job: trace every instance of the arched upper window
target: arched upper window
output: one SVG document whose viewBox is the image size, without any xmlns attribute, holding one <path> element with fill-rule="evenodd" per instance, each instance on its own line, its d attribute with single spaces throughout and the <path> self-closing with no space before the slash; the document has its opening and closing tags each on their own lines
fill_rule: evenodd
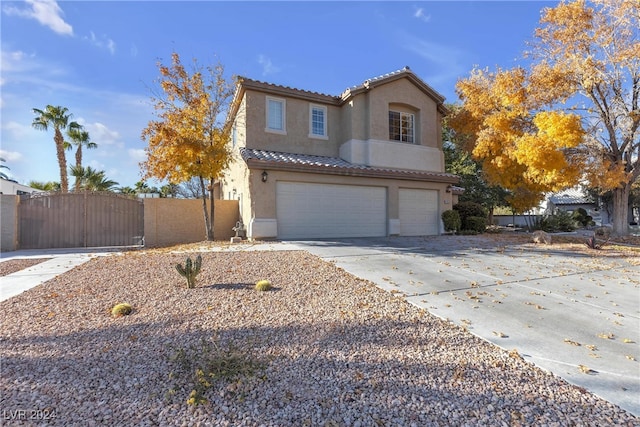
<svg viewBox="0 0 640 427">
<path fill-rule="evenodd" d="M 389 104 L 389 139 L 414 144 L 416 141 L 416 115 L 414 110 L 406 106 L 398 104 Z"/>
</svg>

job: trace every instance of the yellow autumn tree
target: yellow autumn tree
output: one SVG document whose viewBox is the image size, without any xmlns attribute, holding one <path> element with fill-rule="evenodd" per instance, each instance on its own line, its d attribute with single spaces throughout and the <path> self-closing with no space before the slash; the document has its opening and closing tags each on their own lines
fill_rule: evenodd
<svg viewBox="0 0 640 427">
<path fill-rule="evenodd" d="M 194 58 L 192 70 L 188 71 L 182 63 L 178 54 L 174 52 L 169 66 L 158 63 L 160 74 L 158 82 L 162 92 L 152 96 L 157 120 L 152 120 L 142 132 L 142 139 L 149 144 L 145 149 L 147 157 L 140 165 L 144 179 L 153 178 L 168 180 L 170 184 L 177 184 L 197 177 L 201 188 L 204 220 L 207 240 L 213 240 L 214 236 L 213 224 L 214 212 L 213 188 L 215 181 L 221 177 L 231 160 L 231 154 L 228 144 L 230 136 L 230 128 L 224 125 L 224 113 L 228 108 L 233 95 L 234 83 L 224 77 L 224 67 L 219 63 L 214 66 L 202 67 Z M 209 196 L 209 212 L 207 208 L 207 192 Z"/>
<path fill-rule="evenodd" d="M 467 147 L 474 157 L 482 162 L 483 171 L 490 182 L 509 190 L 511 194 L 509 201 L 516 211 L 523 212 L 539 204 L 546 192 L 559 190 L 573 184 L 580 176 L 580 165 L 568 161 L 567 151 L 578 146 L 583 138 L 579 115 L 555 111 L 545 111 L 540 109 L 537 101 L 528 90 L 530 76 L 522 67 L 511 70 L 499 70 L 491 72 L 474 68 L 470 77 L 457 83 L 457 91 L 464 103 L 463 108 L 454 110 L 453 115 L 447 119 L 458 134 L 466 135 Z"/>
<path fill-rule="evenodd" d="M 623 235 L 628 233 L 628 205 L 630 190 L 640 174 L 640 1 L 618 0 L 560 2 L 555 8 L 544 8 L 531 50 L 525 54 L 530 61 L 528 67 L 493 71 L 474 69 L 469 77 L 457 83 L 457 91 L 463 103 L 462 113 L 449 120 L 456 131 L 471 134 L 469 148 L 488 170 L 487 174 L 509 189 L 527 189 L 522 193 L 554 191 L 587 180 L 592 187 L 613 192 L 613 233 Z"/>
</svg>

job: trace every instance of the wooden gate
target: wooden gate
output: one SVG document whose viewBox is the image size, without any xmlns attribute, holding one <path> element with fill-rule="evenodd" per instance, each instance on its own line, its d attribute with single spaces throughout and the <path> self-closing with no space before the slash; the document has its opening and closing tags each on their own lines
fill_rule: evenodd
<svg viewBox="0 0 640 427">
<path fill-rule="evenodd" d="M 144 245 L 144 205 L 141 199 L 112 193 L 83 192 L 83 193 L 49 194 L 37 194 L 21 197 L 18 209 L 18 241 L 19 249 L 125 246 Z"/>
</svg>

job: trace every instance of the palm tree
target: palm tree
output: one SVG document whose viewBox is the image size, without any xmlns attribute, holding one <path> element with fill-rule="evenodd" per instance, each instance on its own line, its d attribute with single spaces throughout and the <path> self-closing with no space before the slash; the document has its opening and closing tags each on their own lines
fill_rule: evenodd
<svg viewBox="0 0 640 427">
<path fill-rule="evenodd" d="M 36 129 L 46 131 L 52 126 L 54 129 L 54 141 L 56 148 L 57 157 L 59 165 L 61 182 L 61 191 L 64 193 L 68 192 L 68 181 L 64 140 L 62 130 L 68 129 L 79 128 L 80 126 L 76 121 L 70 121 L 72 116 L 66 107 L 47 105 L 44 110 L 33 108 L 33 113 L 39 115 L 32 121 L 32 126 Z"/>
<path fill-rule="evenodd" d="M 85 188 L 91 191 L 113 191 L 114 189 L 119 183 L 115 181 L 108 179 L 106 175 L 105 171 L 97 171 L 93 170 L 89 167 L 87 167 L 86 181 Z"/>
<path fill-rule="evenodd" d="M 28 184 L 29 187 L 40 190 L 45 191 L 59 191 L 60 189 L 60 183 L 55 182 L 51 181 L 47 182 L 34 181 L 30 181 Z"/>
<path fill-rule="evenodd" d="M 114 191 L 114 187 L 120 183 L 107 178 L 105 171 L 98 171 L 90 167 L 74 166 L 71 169 L 71 173 L 80 183 L 80 189 L 88 191 Z"/>
<path fill-rule="evenodd" d="M 128 186 L 123 186 L 125 187 L 120 187 L 117 191 L 122 194 L 129 195 L 135 195 L 137 194 L 136 190 Z"/>
<path fill-rule="evenodd" d="M 97 143 L 90 141 L 89 133 L 81 126 L 77 128 L 72 128 L 68 129 L 67 134 L 71 140 L 71 142 L 65 142 L 65 148 L 70 149 L 75 145 L 76 149 L 75 158 L 76 162 L 75 167 L 79 169 L 82 165 L 82 150 L 83 146 L 89 149 L 94 149 L 98 147 Z M 77 176 L 76 177 L 74 191 L 80 191 L 81 183 Z"/>
<path fill-rule="evenodd" d="M 7 175 L 3 172 L 0 172 L 0 177 L 2 177 L 4 179 L 9 179 Z M 0 165 L 0 169 L 5 169 L 9 170 L 10 168 L 5 165 Z M 2 162 L 6 162 L 7 161 L 3 158 L 0 158 L 1 163 Z"/>
</svg>

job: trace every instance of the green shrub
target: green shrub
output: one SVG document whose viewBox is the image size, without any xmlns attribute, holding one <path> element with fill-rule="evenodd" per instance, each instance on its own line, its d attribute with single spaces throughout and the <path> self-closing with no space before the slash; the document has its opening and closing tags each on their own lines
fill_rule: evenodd
<svg viewBox="0 0 640 427">
<path fill-rule="evenodd" d="M 272 285 L 270 281 L 266 280 L 261 280 L 256 283 L 255 288 L 258 291 L 269 291 L 272 287 Z"/>
<path fill-rule="evenodd" d="M 595 225 L 595 222 L 594 222 L 592 217 L 588 215 L 587 211 L 582 208 L 580 208 L 573 212 L 572 217 L 573 219 L 583 227 L 586 227 Z"/>
<path fill-rule="evenodd" d="M 487 218 L 487 213 L 484 208 L 480 204 L 473 202 L 460 202 L 453 206 L 453 210 L 457 211 L 459 213 L 462 223 L 463 229 L 464 227 L 465 219 L 469 217 L 478 217 Z"/>
<path fill-rule="evenodd" d="M 486 217 L 471 216 L 466 218 L 463 224 L 463 230 L 472 230 L 478 233 L 484 233 L 486 229 Z"/>
<path fill-rule="evenodd" d="M 484 208 L 480 204 L 473 202 L 461 202 L 453 206 L 453 209 L 458 212 L 460 217 L 462 230 L 472 230 L 478 233 L 483 233 L 486 228 L 486 224 L 487 214 Z"/>
<path fill-rule="evenodd" d="M 448 210 L 443 212 L 442 213 L 442 218 L 444 226 L 445 231 L 450 232 L 458 232 L 461 227 L 461 219 L 458 211 L 454 210 Z"/>
<path fill-rule="evenodd" d="M 112 308 L 111 313 L 114 317 L 119 317 L 131 314 L 133 310 L 132 306 L 130 304 L 124 303 L 119 303 Z"/>
<path fill-rule="evenodd" d="M 182 267 L 182 264 L 177 264 L 176 269 L 180 275 L 186 278 L 188 288 L 194 288 L 195 286 L 196 276 L 200 273 L 202 261 L 202 258 L 199 254 L 194 264 L 190 257 L 187 257 L 185 264 L 185 267 Z"/>
<path fill-rule="evenodd" d="M 541 220 L 534 225 L 534 229 L 540 229 L 549 233 L 560 232 L 568 232 L 573 231 L 578 228 L 578 224 L 570 213 L 563 211 L 559 211 L 552 215 L 546 215 L 540 219 Z"/>
</svg>

